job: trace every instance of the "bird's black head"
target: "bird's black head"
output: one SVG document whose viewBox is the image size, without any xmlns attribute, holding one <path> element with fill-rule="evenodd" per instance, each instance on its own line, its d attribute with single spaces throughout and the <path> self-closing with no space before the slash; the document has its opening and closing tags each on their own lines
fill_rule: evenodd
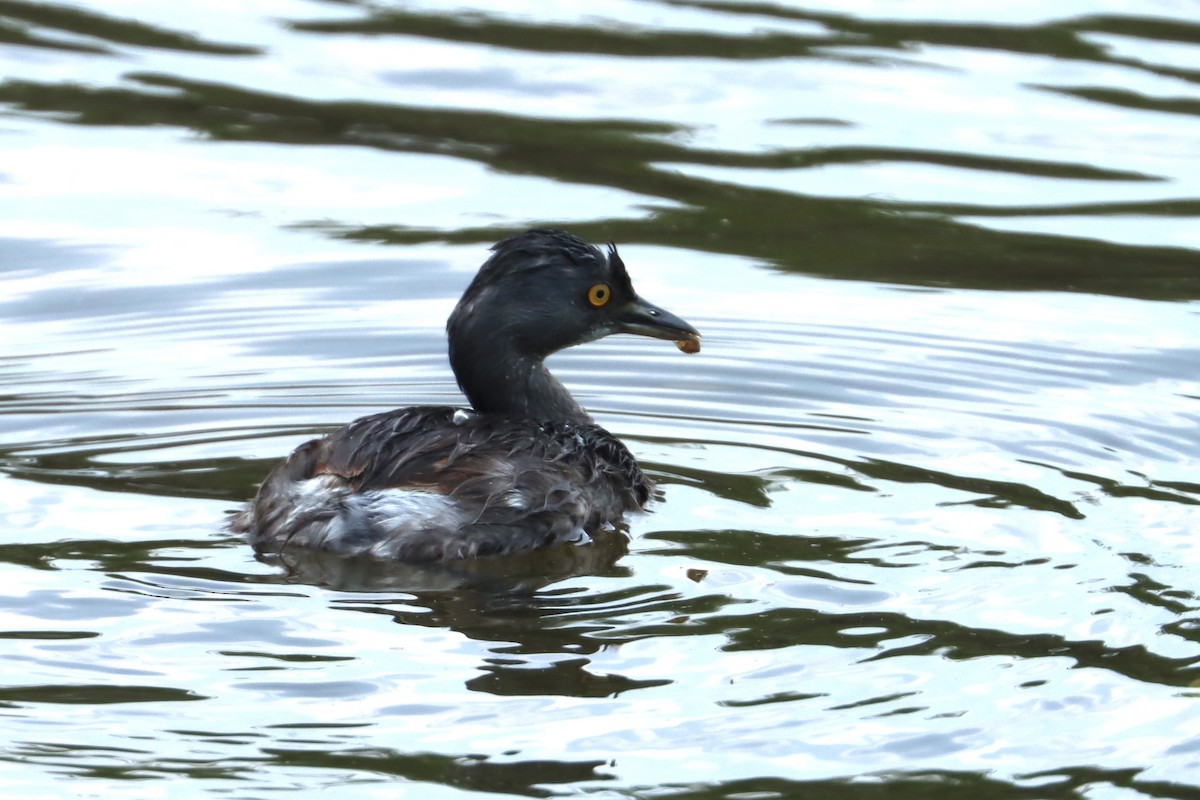
<svg viewBox="0 0 1200 800">
<path fill-rule="evenodd" d="M 486 261 L 451 315 L 447 326 L 452 345 L 463 337 L 483 337 L 496 345 L 503 339 L 523 355 L 542 358 L 558 350 L 615 333 L 630 333 L 679 341 L 698 341 L 699 333 L 682 319 L 638 297 L 615 246 L 610 244 L 605 253 L 572 234 L 552 229 L 535 229 L 506 239 L 493 247 L 493 255 Z"/>
<path fill-rule="evenodd" d="M 455 308 L 447 323 L 451 363 L 460 385 L 476 410 L 517 414 L 542 419 L 588 419 L 564 387 L 545 370 L 542 359 L 558 350 L 616 333 L 631 333 L 675 341 L 685 353 L 699 350 L 699 333 L 684 320 L 638 297 L 614 244 L 605 253 L 575 236 L 558 230 L 538 229 L 516 235 L 497 244 Z"/>
</svg>

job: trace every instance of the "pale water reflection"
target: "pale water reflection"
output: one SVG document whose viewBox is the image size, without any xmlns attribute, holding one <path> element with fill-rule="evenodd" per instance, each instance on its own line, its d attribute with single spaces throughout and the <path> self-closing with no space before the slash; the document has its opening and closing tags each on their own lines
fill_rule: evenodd
<svg viewBox="0 0 1200 800">
<path fill-rule="evenodd" d="M 1192 797 L 1200 788 L 1200 625 L 1194 533 L 1200 509 L 1200 278 L 1195 14 L 1177 3 L 961 4 L 626 2 L 449 6 L 278 0 L 267 5 L 121 3 L 62 5 L 0 2 L 0 501 L 0 711 L 6 723 L 0 774 L 15 797 L 140 791 L 263 798 L 291 788 L 337 796 L 799 797 L 807 794 Z M 641 290 L 705 331 L 704 352 L 687 358 L 665 343 L 615 337 L 555 357 L 554 368 L 600 421 L 624 438 L 660 484 L 655 511 L 591 545 L 446 571 L 320 558 L 261 563 L 223 525 L 277 458 L 308 437 L 366 413 L 406 404 L 462 402 L 445 360 L 444 318 L 492 242 L 511 230 L 548 222 L 620 246 Z"/>
</svg>

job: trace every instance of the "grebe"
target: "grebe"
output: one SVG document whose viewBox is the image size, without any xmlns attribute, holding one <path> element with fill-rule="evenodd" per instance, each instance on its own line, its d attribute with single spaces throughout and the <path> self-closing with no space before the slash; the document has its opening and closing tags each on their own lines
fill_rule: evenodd
<svg viewBox="0 0 1200 800">
<path fill-rule="evenodd" d="M 256 496 L 231 523 L 262 554 L 308 549 L 416 563 L 447 561 L 531 550 L 559 542 L 586 541 L 589 532 L 617 523 L 626 512 L 643 509 L 654 487 L 625 445 L 592 420 L 544 364 L 544 358 L 559 350 L 616 333 L 630 333 L 675 341 L 683 352 L 697 353 L 701 335 L 685 321 L 637 296 L 614 244 L 604 253 L 571 233 L 538 228 L 498 242 L 451 314 L 447 324 L 450 364 L 472 410 L 426 406 L 401 409 L 361 418 L 327 436 L 301 445 L 268 475 Z"/>
</svg>

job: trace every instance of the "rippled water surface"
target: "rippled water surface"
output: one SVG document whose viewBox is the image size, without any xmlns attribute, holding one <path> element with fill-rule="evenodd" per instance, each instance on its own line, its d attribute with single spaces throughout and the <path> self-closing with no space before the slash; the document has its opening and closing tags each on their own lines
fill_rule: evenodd
<svg viewBox="0 0 1200 800">
<path fill-rule="evenodd" d="M 756 3 L 692 0 L 490 4 L 114 0 L 66 5 L 0 0 L 0 777 L 11 796 L 275 797 L 289 788 L 335 797 L 584 796 L 642 798 L 904 797 L 1200 797 L 1200 601 L 1195 538 L 1200 510 L 1200 8 L 1193 0 L 1039 3 Z M 262 564 L 223 524 L 288 449 L 355 416 L 396 406 L 463 402 L 445 361 L 444 318 L 494 240 L 537 223 L 617 242 L 641 292 L 703 330 L 704 352 L 687 358 L 666 343 L 619 336 L 555 356 L 552 366 L 601 422 L 624 438 L 660 484 L 654 513 L 630 519 L 629 535 L 452 572 L 318 558 Z"/>
</svg>

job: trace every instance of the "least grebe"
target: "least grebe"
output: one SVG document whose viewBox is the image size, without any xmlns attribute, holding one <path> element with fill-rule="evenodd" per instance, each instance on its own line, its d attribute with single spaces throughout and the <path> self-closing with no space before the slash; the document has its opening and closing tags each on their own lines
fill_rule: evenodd
<svg viewBox="0 0 1200 800">
<path fill-rule="evenodd" d="M 605 253 L 566 231 L 538 228 L 497 243 L 448 319 L 449 358 L 455 375 L 472 408 L 412 407 L 364 417 L 325 437 L 303 444 L 269 474 L 255 497 L 232 523 L 261 554 L 306 548 L 416 562 L 446 561 L 530 550 L 560 542 L 585 541 L 589 532 L 618 523 L 625 513 L 644 508 L 654 487 L 624 444 L 593 421 L 543 362 L 557 350 L 621 332 L 672 340 L 686 353 L 699 350 L 699 333 L 685 321 L 637 296 L 614 244 Z"/>
</svg>

